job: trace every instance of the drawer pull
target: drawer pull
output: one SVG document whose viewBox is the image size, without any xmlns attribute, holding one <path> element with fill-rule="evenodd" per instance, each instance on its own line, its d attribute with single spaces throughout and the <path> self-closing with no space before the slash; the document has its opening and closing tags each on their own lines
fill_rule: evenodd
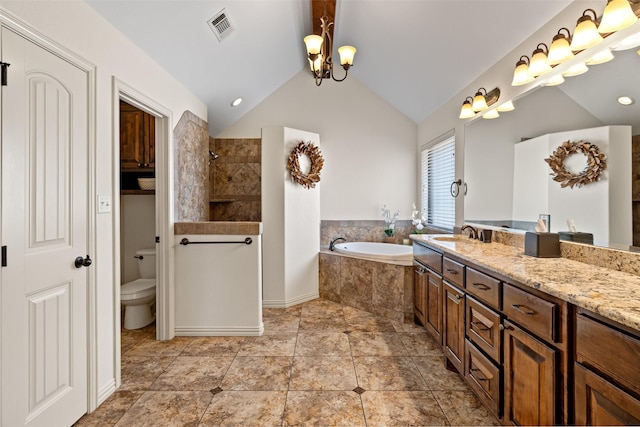
<svg viewBox="0 0 640 427">
<path fill-rule="evenodd" d="M 422 268 L 418 268 L 420 269 L 416 269 L 415 272 L 420 275 L 423 275 L 426 271 L 426 269 Z"/>
<path fill-rule="evenodd" d="M 472 283 L 472 285 L 480 290 L 485 291 L 490 289 L 490 287 L 482 283 Z"/>
<path fill-rule="evenodd" d="M 512 307 L 516 310 L 524 314 L 529 315 L 535 315 L 536 313 L 535 311 L 524 305 L 518 304 L 512 304 Z"/>
<path fill-rule="evenodd" d="M 480 381 L 490 381 L 490 379 L 485 377 L 482 377 L 475 375 L 476 372 L 482 372 L 480 369 L 476 368 L 471 368 L 470 370 L 473 374 L 474 378 Z"/>
<path fill-rule="evenodd" d="M 462 296 L 460 295 L 455 295 L 456 300 L 461 300 L 462 298 Z"/>
<path fill-rule="evenodd" d="M 458 271 L 453 269 L 446 269 L 447 272 L 451 274 L 458 274 Z"/>
<path fill-rule="evenodd" d="M 492 328 L 488 327 L 482 323 L 477 321 L 470 321 L 471 325 L 480 330 L 488 330 Z"/>
</svg>

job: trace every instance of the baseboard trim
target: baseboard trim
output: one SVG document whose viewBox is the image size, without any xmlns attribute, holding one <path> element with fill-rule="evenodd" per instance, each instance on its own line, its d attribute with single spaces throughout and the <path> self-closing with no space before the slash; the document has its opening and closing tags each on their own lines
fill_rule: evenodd
<svg viewBox="0 0 640 427">
<path fill-rule="evenodd" d="M 319 298 L 319 292 L 317 291 L 311 293 L 294 298 L 286 300 L 263 300 L 262 304 L 263 308 L 286 308 L 306 302 Z"/>
<path fill-rule="evenodd" d="M 258 327 L 183 327 L 175 326 L 175 336 L 259 336 L 263 334 L 264 330 L 264 326 L 262 321 Z"/>
<path fill-rule="evenodd" d="M 98 400 L 97 402 L 98 406 L 100 405 L 110 397 L 115 391 L 116 390 L 115 379 L 111 379 L 103 386 L 98 390 L 98 397 L 97 395 Z"/>
</svg>

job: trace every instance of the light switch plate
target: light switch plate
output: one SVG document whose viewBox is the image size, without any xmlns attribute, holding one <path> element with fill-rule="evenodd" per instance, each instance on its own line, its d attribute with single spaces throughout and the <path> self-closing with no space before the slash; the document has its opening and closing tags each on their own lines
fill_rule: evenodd
<svg viewBox="0 0 640 427">
<path fill-rule="evenodd" d="M 99 195 L 98 198 L 98 213 L 107 213 L 111 212 L 111 199 L 110 195 Z"/>
</svg>

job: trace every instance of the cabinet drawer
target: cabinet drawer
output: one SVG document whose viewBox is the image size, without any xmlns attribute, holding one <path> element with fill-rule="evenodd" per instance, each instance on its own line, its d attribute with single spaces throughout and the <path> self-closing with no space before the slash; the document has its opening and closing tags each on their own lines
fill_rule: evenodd
<svg viewBox="0 0 640 427">
<path fill-rule="evenodd" d="M 542 338 L 553 342 L 557 342 L 557 331 L 558 305 L 519 289 L 511 285 L 505 283 L 503 287 L 503 313 L 510 319 Z"/>
<path fill-rule="evenodd" d="M 462 289 L 464 286 L 464 278 L 465 266 L 462 264 L 452 260 L 444 256 L 443 261 L 443 278 L 446 280 Z"/>
<path fill-rule="evenodd" d="M 500 281 L 496 279 L 469 267 L 466 268 L 466 289 L 468 293 L 473 295 L 483 302 L 488 304 L 496 310 L 500 310 Z"/>
<path fill-rule="evenodd" d="M 438 273 L 442 275 L 442 254 L 416 242 L 413 246 L 413 251 L 414 259 Z"/>
<path fill-rule="evenodd" d="M 638 369 L 638 361 L 640 357 L 640 342 L 638 338 L 618 330 L 580 313 L 576 317 L 576 358 L 578 362 L 605 375 L 627 389 L 640 395 L 640 373 Z M 606 350 L 602 348 L 606 345 Z"/>
<path fill-rule="evenodd" d="M 467 339 L 465 342 L 465 377 L 471 388 L 475 391 L 477 396 L 485 403 L 494 414 L 499 415 L 500 401 L 500 370 L 488 359 Z"/>
<path fill-rule="evenodd" d="M 466 300 L 466 336 L 496 362 L 500 363 L 501 345 L 501 328 L 500 315 L 467 295 Z"/>
</svg>

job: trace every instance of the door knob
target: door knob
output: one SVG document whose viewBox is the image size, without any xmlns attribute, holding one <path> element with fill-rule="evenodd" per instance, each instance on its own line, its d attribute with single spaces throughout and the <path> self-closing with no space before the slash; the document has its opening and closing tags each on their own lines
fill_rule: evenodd
<svg viewBox="0 0 640 427">
<path fill-rule="evenodd" d="M 76 268 L 87 267 L 91 265 L 92 261 L 89 255 L 88 255 L 84 258 L 80 256 L 76 258 L 74 263 Z"/>
</svg>

